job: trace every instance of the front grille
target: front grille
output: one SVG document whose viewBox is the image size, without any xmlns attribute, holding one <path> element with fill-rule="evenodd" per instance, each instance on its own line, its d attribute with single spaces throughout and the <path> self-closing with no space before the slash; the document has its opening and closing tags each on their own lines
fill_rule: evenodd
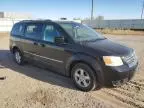
<svg viewBox="0 0 144 108">
<path fill-rule="evenodd" d="M 124 61 L 128 64 L 129 67 L 131 67 L 135 65 L 136 65 L 137 61 L 137 58 L 135 52 L 132 53 L 127 56 L 123 57 Z"/>
</svg>

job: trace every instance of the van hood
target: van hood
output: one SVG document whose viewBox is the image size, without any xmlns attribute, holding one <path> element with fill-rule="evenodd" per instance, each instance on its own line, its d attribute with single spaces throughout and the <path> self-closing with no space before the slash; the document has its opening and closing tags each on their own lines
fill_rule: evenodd
<svg viewBox="0 0 144 108">
<path fill-rule="evenodd" d="M 89 52 L 87 53 L 92 53 L 96 55 L 103 56 L 125 56 L 129 54 L 134 50 L 132 49 L 127 47 L 114 42 L 108 39 L 103 39 L 101 40 L 89 41 L 85 42 L 81 42 L 81 44 L 83 47 L 83 48 L 87 49 L 85 50 Z"/>
</svg>

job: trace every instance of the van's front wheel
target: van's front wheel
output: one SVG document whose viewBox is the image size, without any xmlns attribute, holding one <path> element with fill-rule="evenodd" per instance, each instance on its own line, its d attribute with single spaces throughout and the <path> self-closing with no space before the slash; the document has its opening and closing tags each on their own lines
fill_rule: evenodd
<svg viewBox="0 0 144 108">
<path fill-rule="evenodd" d="M 96 80 L 96 76 L 92 69 L 87 65 L 82 63 L 78 63 L 80 64 L 76 64 L 72 69 L 72 77 L 74 82 L 77 87 L 78 88 L 83 91 L 89 91 L 94 90 L 97 86 Z"/>
</svg>

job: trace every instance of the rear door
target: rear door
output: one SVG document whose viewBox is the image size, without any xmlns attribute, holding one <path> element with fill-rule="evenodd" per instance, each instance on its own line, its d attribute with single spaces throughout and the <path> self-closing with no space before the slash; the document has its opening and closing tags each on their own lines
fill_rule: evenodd
<svg viewBox="0 0 144 108">
<path fill-rule="evenodd" d="M 39 49 L 38 43 L 41 39 L 42 38 L 42 34 L 43 24 L 39 23 L 27 23 L 25 29 L 25 34 L 23 39 L 22 37 L 23 48 L 24 54 L 27 58 L 32 59 L 38 59 L 34 56 L 35 54 L 39 55 L 38 47 Z"/>
</svg>

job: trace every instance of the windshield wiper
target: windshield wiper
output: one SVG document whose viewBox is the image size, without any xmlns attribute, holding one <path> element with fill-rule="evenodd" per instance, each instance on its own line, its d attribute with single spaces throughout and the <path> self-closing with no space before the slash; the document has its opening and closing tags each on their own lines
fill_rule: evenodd
<svg viewBox="0 0 144 108">
<path fill-rule="evenodd" d="M 104 40 L 108 38 L 103 37 L 105 38 L 99 38 L 96 40 Z"/>
</svg>

